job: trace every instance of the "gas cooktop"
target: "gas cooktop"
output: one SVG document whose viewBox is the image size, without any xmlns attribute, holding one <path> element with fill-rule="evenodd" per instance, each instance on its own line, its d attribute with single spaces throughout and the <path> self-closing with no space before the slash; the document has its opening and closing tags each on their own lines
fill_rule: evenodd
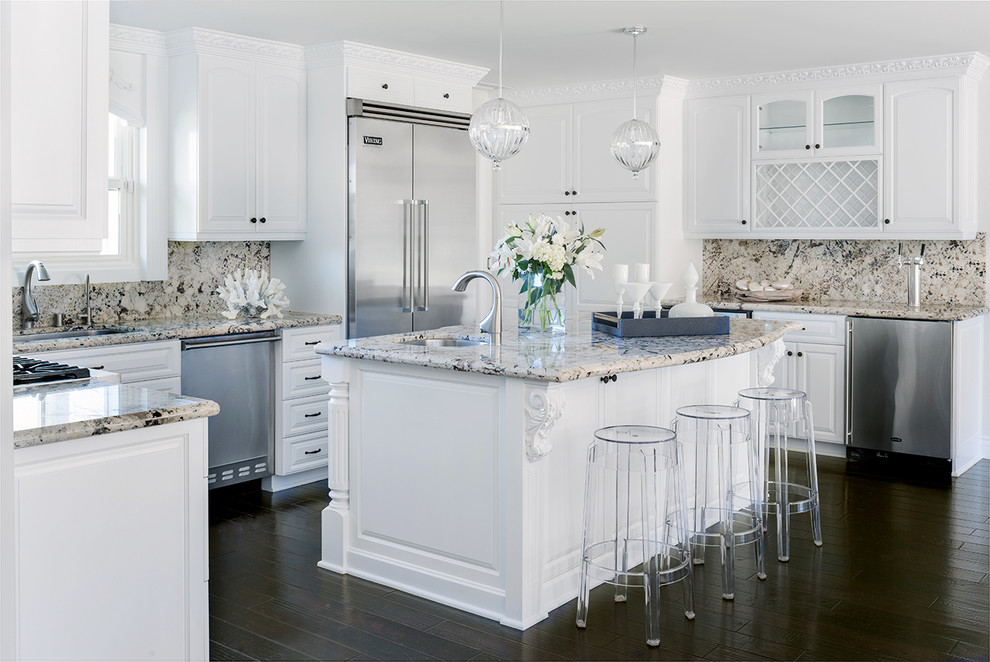
<svg viewBox="0 0 990 662">
<path fill-rule="evenodd" d="M 84 380 L 90 378 L 90 372 L 89 368 L 71 366 L 43 360 L 24 357 L 13 356 L 13 386 L 24 386 L 36 384 Z"/>
</svg>

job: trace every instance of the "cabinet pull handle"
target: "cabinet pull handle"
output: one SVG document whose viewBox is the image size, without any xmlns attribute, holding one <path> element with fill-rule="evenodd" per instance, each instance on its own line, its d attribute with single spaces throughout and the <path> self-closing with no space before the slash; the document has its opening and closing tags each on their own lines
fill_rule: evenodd
<svg viewBox="0 0 990 662">
<path fill-rule="evenodd" d="M 746 225 L 747 223 L 748 222 L 744 219 L 742 219 L 741 222 L 742 225 Z"/>
<path fill-rule="evenodd" d="M 613 374 L 611 375 L 607 375 L 600 377 L 600 381 L 607 384 L 610 381 L 615 382 L 617 379 L 617 375 Z"/>
<path fill-rule="evenodd" d="M 809 144 L 806 145 L 806 150 L 810 150 L 811 149 L 811 145 Z"/>
<path fill-rule="evenodd" d="M 263 224 L 266 223 L 266 219 L 265 217 L 261 217 L 259 220 L 259 222 Z"/>
<path fill-rule="evenodd" d="M 571 195 L 571 192 L 566 190 L 564 192 L 565 197 Z"/>
<path fill-rule="evenodd" d="M 820 149 L 821 147 L 821 145 L 819 144 L 815 144 L 815 149 Z"/>
<path fill-rule="evenodd" d="M 385 83 L 381 85 L 382 89 L 386 90 L 388 89 L 388 85 L 389 84 Z"/>
<path fill-rule="evenodd" d="M 251 223 L 257 223 L 257 219 L 256 217 L 252 217 L 250 220 Z"/>
<path fill-rule="evenodd" d="M 314 376 L 310 376 L 304 377 L 304 380 L 316 380 L 321 378 L 321 376 L 320 375 L 316 375 Z"/>
<path fill-rule="evenodd" d="M 309 414 L 304 414 L 304 417 L 308 417 L 306 418 L 312 417 L 316 417 L 321 415 L 322 413 L 322 411 L 320 411 L 315 413 Z"/>
<path fill-rule="evenodd" d="M 450 97 L 449 93 L 444 93 L 443 96 L 444 99 L 449 99 Z"/>
<path fill-rule="evenodd" d="M 797 352 L 797 356 L 800 357 L 804 356 L 803 355 L 803 352 L 799 352 L 801 351 Z"/>
<path fill-rule="evenodd" d="M 890 219 L 884 219 L 884 223 L 886 224 L 890 224 L 891 223 Z"/>
<path fill-rule="evenodd" d="M 320 343 L 321 341 L 319 340 L 315 340 L 317 341 L 306 341 L 305 340 L 304 345 L 310 346 L 308 345 L 315 345 Z"/>
<path fill-rule="evenodd" d="M 304 451 L 304 454 L 308 455 L 317 454 L 322 452 L 322 448 L 319 448 L 314 450 L 308 451 Z"/>
<path fill-rule="evenodd" d="M 793 352 L 791 351 L 787 351 L 787 356 L 793 356 Z"/>
<path fill-rule="evenodd" d="M 102 370 L 104 369 L 104 365 L 100 365 L 98 366 L 91 366 L 91 369 L 98 370 Z"/>
<path fill-rule="evenodd" d="M 579 193 L 575 190 L 572 190 L 571 193 L 574 197 L 575 196 Z"/>
</svg>

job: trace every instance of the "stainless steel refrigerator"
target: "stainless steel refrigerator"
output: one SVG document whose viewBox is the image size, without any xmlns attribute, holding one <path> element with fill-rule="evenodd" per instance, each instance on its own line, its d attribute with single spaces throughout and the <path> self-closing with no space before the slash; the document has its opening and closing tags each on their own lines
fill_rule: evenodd
<svg viewBox="0 0 990 662">
<path fill-rule="evenodd" d="M 463 272 L 478 268 L 478 243 L 475 192 L 475 153 L 467 134 L 469 116 L 386 106 L 350 99 L 348 103 L 349 202 L 348 213 L 348 338 L 430 329 L 475 322 L 477 291 L 451 292 L 451 286 Z"/>
</svg>

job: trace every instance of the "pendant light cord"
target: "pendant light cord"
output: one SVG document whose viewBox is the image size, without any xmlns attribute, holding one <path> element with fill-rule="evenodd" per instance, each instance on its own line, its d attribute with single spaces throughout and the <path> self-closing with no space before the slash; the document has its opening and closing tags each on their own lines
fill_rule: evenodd
<svg viewBox="0 0 990 662">
<path fill-rule="evenodd" d="M 499 98 L 503 97 L 502 88 L 502 76 L 503 44 L 504 7 L 504 0 L 500 0 L 500 13 L 499 36 Z"/>
<path fill-rule="evenodd" d="M 634 85 L 633 104 L 633 120 L 637 119 L 637 86 L 636 68 L 637 58 L 636 41 L 639 34 L 633 34 L 633 81 Z"/>
</svg>

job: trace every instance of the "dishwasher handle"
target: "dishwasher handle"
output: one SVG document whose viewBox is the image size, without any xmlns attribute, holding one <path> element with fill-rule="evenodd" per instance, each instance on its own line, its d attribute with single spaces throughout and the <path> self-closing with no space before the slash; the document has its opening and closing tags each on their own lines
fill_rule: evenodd
<svg viewBox="0 0 990 662">
<path fill-rule="evenodd" d="M 183 340 L 181 344 L 182 351 L 207 348 L 216 347 L 264 342 L 273 342 L 279 339 L 278 333 L 274 331 L 261 332 L 241 334 L 235 334 L 223 336 L 215 336 Z"/>
</svg>

